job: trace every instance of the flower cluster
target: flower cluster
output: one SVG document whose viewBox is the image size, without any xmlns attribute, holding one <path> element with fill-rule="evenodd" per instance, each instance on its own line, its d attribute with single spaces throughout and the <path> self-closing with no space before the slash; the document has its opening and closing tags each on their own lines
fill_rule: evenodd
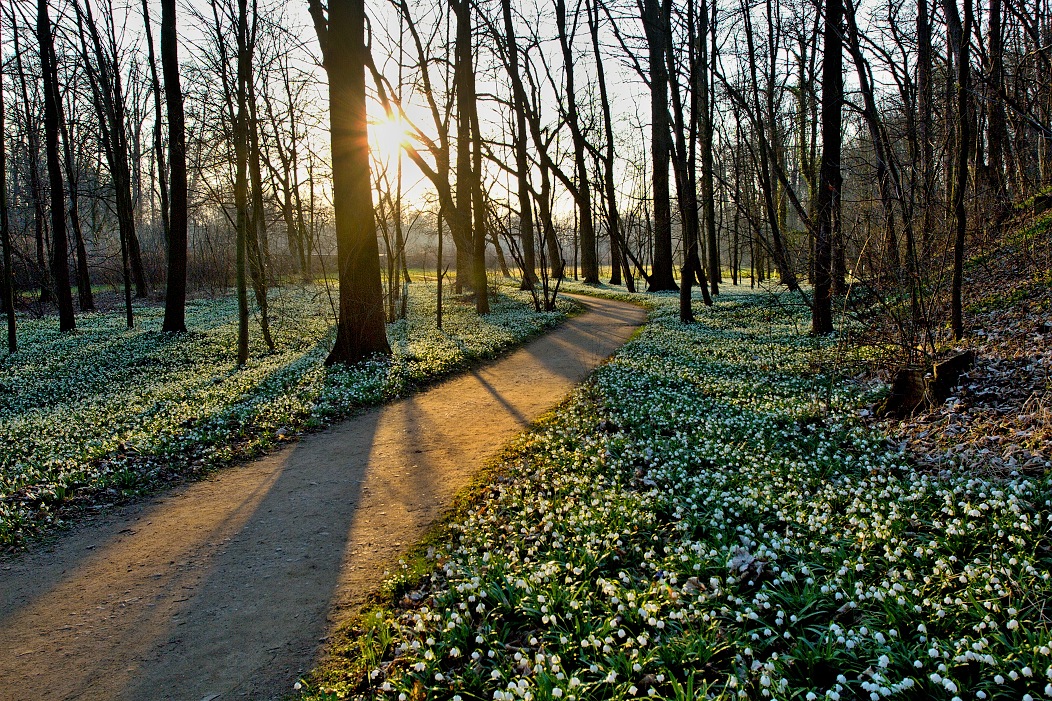
<svg viewBox="0 0 1052 701">
<path fill-rule="evenodd" d="M 1052 600 L 1051 478 L 980 478 L 947 462 L 939 472 L 919 470 L 881 434 L 858 423 L 858 411 L 875 399 L 874 390 L 816 368 L 824 344 L 802 334 L 804 312 L 748 294 L 725 291 L 713 311 L 698 310 L 699 324 L 680 325 L 675 297 L 650 297 L 650 324 L 547 422 L 520 438 L 479 507 L 449 525 L 447 546 L 433 554 L 433 567 L 396 606 L 376 618 L 387 632 L 364 679 L 330 676 L 318 680 L 315 697 L 529 699 L 717 698 L 834 699 L 931 698 L 953 700 L 1052 698 L 1052 636 L 1047 601 Z"/>
<path fill-rule="evenodd" d="M 187 310 L 188 334 L 159 334 L 162 310 L 152 306 L 138 310 L 138 328 L 126 331 L 121 313 L 83 314 L 76 334 L 59 334 L 53 319 L 20 319 L 20 352 L 0 359 L 0 547 L 14 545 L 60 517 L 61 507 L 75 500 L 99 504 L 161 482 L 255 455 L 302 430 L 318 427 L 365 407 L 394 397 L 478 359 L 489 357 L 559 321 L 570 304 L 551 314 L 535 314 L 524 292 L 498 295 L 491 314 L 479 318 L 472 306 L 452 300 L 445 305 L 443 332 L 436 329 L 434 289 L 421 284 L 410 287 L 409 317 L 387 327 L 394 355 L 347 368 L 326 368 L 322 365 L 333 337 L 333 313 L 322 288 L 282 288 L 271 292 L 271 327 L 277 350 L 269 353 L 254 325 L 250 361 L 242 370 L 235 367 L 236 305 L 231 297 L 191 301 Z"/>
</svg>

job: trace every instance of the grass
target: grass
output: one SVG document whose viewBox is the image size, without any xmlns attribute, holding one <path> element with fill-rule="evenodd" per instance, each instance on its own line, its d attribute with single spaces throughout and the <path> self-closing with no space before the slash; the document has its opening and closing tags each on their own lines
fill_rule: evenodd
<svg viewBox="0 0 1052 701">
<path fill-rule="evenodd" d="M 160 334 L 162 309 L 147 306 L 138 311 L 137 329 L 126 331 L 121 312 L 79 315 L 75 334 L 59 334 L 54 318 L 20 319 L 20 351 L 0 359 L 0 548 L 18 547 L 28 538 L 62 522 L 78 505 L 98 507 L 175 480 L 260 454 L 301 431 L 316 429 L 361 409 L 401 395 L 468 364 L 488 358 L 557 323 L 574 305 L 565 303 L 557 313 L 535 314 L 526 295 L 508 290 L 496 299 L 491 315 L 479 319 L 472 306 L 450 299 L 445 306 L 444 332 L 435 330 L 433 290 L 422 284 L 411 287 L 408 319 L 387 326 L 394 356 L 344 368 L 325 368 L 322 363 L 332 342 L 333 318 L 323 287 L 287 287 L 273 291 L 271 305 L 276 352 L 267 352 L 254 325 L 250 361 L 242 370 L 235 367 L 236 305 L 231 297 L 189 302 L 187 312 L 188 334 Z"/>
<path fill-rule="evenodd" d="M 858 416 L 884 388 L 857 384 L 829 369 L 830 349 L 803 334 L 805 312 L 789 304 L 771 307 L 768 297 L 726 291 L 712 311 L 697 305 L 698 325 L 680 325 L 676 296 L 649 296 L 650 323 L 561 408 L 509 447 L 490 480 L 393 577 L 385 596 L 358 622 L 328 666 L 303 684 L 307 698 L 482 699 L 776 698 L 781 699 L 1032 699 L 1052 697 L 1052 538 L 1052 476 L 978 477 L 946 463 L 942 472 L 919 471 L 879 429 L 862 423 Z"/>
</svg>

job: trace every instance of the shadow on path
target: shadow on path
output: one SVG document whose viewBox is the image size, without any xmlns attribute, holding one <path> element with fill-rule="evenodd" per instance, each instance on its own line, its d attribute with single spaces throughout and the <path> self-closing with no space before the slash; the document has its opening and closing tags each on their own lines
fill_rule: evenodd
<svg viewBox="0 0 1052 701">
<path fill-rule="evenodd" d="M 53 545 L 0 564 L 0 699 L 176 699 L 182 701 L 279 698 L 312 666 L 326 634 L 374 589 L 401 552 L 419 537 L 499 447 L 554 404 L 624 342 L 644 319 L 643 311 L 621 302 L 582 298 L 588 311 L 500 360 L 441 383 L 414 396 L 368 412 L 257 461 L 220 472 L 214 479 L 187 485 L 162 498 L 131 506 L 62 536 Z"/>
</svg>

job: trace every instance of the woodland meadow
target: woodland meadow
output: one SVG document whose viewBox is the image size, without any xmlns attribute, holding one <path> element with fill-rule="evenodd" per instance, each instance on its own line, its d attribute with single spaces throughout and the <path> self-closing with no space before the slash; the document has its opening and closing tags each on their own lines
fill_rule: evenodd
<svg viewBox="0 0 1052 701">
<path fill-rule="evenodd" d="M 1052 699 L 1052 5 L 1046 0 L 291 0 L 12 0 L 0 4 L 0 288 L 7 338 L 0 379 L 0 699 L 118 698 L 501 699 Z M 243 500 L 224 478 L 313 445 L 353 453 L 343 428 L 429 395 L 468 406 L 446 383 L 470 377 L 516 422 L 498 441 L 485 431 L 498 410 L 469 410 L 441 439 L 466 477 L 417 480 L 376 447 L 353 497 L 331 488 L 360 521 L 391 530 L 376 557 L 347 545 L 330 558 L 334 581 L 358 571 L 353 598 L 332 582 L 330 599 L 251 615 L 313 619 L 302 639 L 261 642 L 232 632 L 199 653 L 201 682 L 152 682 L 145 656 L 45 641 L 65 629 L 29 615 L 37 605 L 66 616 L 47 573 L 95 572 L 78 557 L 109 558 L 121 522 L 198 488 Z M 206 607 L 204 586 L 165 587 L 165 572 L 189 565 L 158 560 L 156 590 L 114 579 L 127 605 Z M 500 375 L 533 389 L 546 410 L 528 413 L 496 387 Z M 435 435 L 423 423 L 399 428 L 400 449 L 428 455 Z M 195 545 L 201 563 L 241 537 L 228 523 Z M 152 632 L 106 626 L 83 629 L 84 638 L 119 643 Z M 277 585 L 255 570 L 228 583 L 296 593 L 296 573 Z M 218 680 L 235 653 L 263 655 L 226 687 Z M 535 378 L 539 363 L 568 383 L 556 392 Z M 109 686 L 68 686 L 79 666 Z M 370 507 L 373 474 L 395 485 Z M 152 660 L 196 643 L 173 635 Z M 433 516 L 398 521 L 402 501 Z M 596 337 L 621 333 L 601 354 Z"/>
</svg>

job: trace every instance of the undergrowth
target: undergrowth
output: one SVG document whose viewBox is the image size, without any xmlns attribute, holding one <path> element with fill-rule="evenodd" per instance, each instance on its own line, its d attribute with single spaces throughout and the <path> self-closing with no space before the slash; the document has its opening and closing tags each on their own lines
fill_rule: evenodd
<svg viewBox="0 0 1052 701">
<path fill-rule="evenodd" d="M 791 304 L 773 308 L 763 296 L 724 292 L 714 310 L 697 309 L 699 324 L 680 325 L 675 296 L 652 296 L 650 323 L 555 414 L 512 445 L 487 488 L 431 538 L 421 557 L 390 581 L 400 583 L 357 624 L 335 661 L 303 684 L 308 698 L 477 699 L 779 698 L 784 699 L 976 698 L 1023 699 L 1052 696 L 1050 479 L 1044 476 L 980 477 L 964 470 L 920 471 L 877 430 L 857 421 L 879 392 L 835 372 L 829 344 L 806 337 L 804 312 Z"/>
</svg>

